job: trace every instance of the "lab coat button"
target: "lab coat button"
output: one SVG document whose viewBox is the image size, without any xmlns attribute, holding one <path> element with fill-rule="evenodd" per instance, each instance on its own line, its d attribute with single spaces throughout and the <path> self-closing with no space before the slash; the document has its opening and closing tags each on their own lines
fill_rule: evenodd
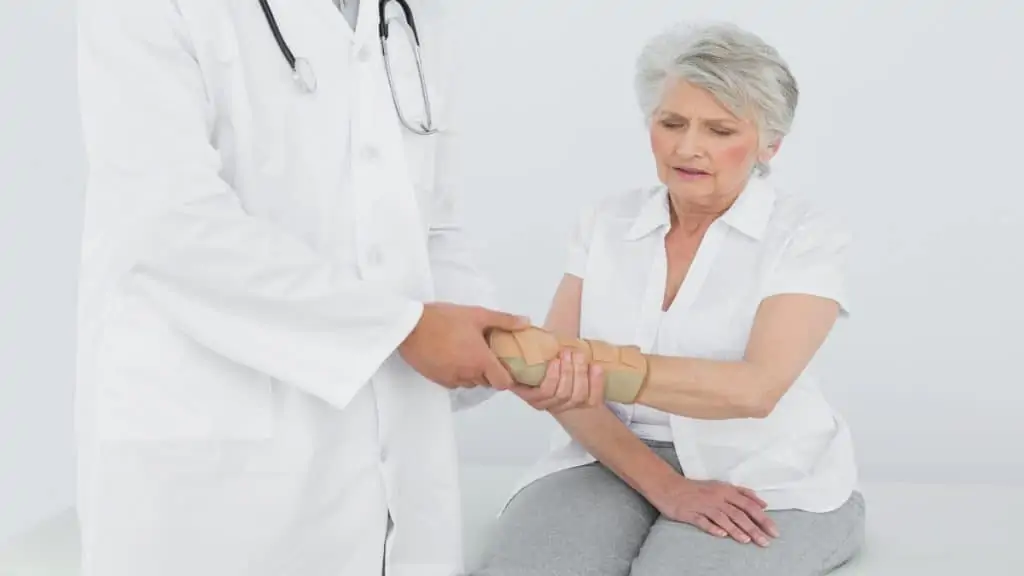
<svg viewBox="0 0 1024 576">
<path fill-rule="evenodd" d="M 371 49 L 369 45 L 364 45 L 360 47 L 356 54 L 356 56 L 359 62 L 365 63 L 369 61 L 371 56 Z"/>
<path fill-rule="evenodd" d="M 362 154 L 365 160 L 370 162 L 374 162 L 378 159 L 380 155 L 379 151 L 376 146 L 368 145 L 363 148 Z"/>
<path fill-rule="evenodd" d="M 377 246 L 371 248 L 368 255 L 368 261 L 370 265 L 375 267 L 380 265 L 383 259 L 381 251 Z"/>
</svg>

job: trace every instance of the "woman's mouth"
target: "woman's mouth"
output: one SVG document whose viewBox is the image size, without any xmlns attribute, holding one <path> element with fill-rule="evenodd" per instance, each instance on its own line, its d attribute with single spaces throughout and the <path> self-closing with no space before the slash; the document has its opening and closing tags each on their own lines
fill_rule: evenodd
<svg viewBox="0 0 1024 576">
<path fill-rule="evenodd" d="M 690 180 L 697 179 L 709 176 L 709 173 L 704 171 L 693 168 L 679 167 L 675 167 L 674 170 L 676 174 L 684 179 Z"/>
</svg>

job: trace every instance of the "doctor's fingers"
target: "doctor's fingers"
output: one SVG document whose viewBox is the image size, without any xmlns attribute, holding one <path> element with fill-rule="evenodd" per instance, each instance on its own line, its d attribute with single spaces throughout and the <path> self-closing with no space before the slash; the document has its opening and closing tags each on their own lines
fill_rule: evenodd
<svg viewBox="0 0 1024 576">
<path fill-rule="evenodd" d="M 483 307 L 475 307 L 474 312 L 474 317 L 482 333 L 495 328 L 502 330 L 509 331 L 523 330 L 531 326 L 531 322 L 528 317 L 516 315 L 498 311 Z"/>
<path fill-rule="evenodd" d="M 513 377 L 497 357 L 492 353 L 488 347 L 484 346 L 480 353 L 483 381 L 481 384 L 488 385 L 496 390 L 506 390 L 512 387 L 515 383 Z"/>
</svg>

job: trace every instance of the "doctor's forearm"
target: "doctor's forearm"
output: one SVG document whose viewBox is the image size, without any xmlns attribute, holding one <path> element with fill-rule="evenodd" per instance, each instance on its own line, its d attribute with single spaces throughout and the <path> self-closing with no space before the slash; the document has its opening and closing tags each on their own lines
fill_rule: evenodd
<svg viewBox="0 0 1024 576">
<path fill-rule="evenodd" d="M 762 371 L 752 364 L 744 361 L 719 361 L 693 358 L 647 355 L 647 380 L 635 402 L 671 413 L 693 418 L 708 419 L 726 419 L 764 416 L 773 403 L 768 392 L 772 387 L 766 382 Z"/>
<path fill-rule="evenodd" d="M 553 415 L 563 428 L 592 455 L 624 481 L 650 500 L 657 500 L 658 496 L 677 474 L 674 470 L 619 420 L 605 404 L 597 407 L 569 410 Z"/>
</svg>

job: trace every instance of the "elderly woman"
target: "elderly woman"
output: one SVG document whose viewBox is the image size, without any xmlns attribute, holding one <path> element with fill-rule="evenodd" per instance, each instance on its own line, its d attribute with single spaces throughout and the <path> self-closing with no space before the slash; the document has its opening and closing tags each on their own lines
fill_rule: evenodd
<svg viewBox="0 0 1024 576">
<path fill-rule="evenodd" d="M 843 419 L 826 403 L 808 366 L 838 318 L 848 313 L 843 270 L 850 239 L 805 199 L 774 188 L 763 178 L 794 118 L 798 87 L 784 60 L 757 36 L 727 24 L 674 29 L 654 39 L 642 53 L 636 78 L 639 101 L 647 120 L 660 186 L 614 195 L 585 210 L 569 252 L 567 271 L 556 292 L 544 328 L 565 341 L 578 338 L 635 346 L 648 355 L 652 371 L 635 403 L 597 402 L 555 414 L 561 425 L 553 447 L 508 502 L 478 576 L 718 575 L 803 576 L 829 573 L 856 554 L 864 536 L 865 504 L 859 490 L 851 435 Z M 539 408 L 544 393 L 590 394 L 603 375 L 568 353 L 549 362 L 541 387 L 516 392 Z"/>
</svg>

